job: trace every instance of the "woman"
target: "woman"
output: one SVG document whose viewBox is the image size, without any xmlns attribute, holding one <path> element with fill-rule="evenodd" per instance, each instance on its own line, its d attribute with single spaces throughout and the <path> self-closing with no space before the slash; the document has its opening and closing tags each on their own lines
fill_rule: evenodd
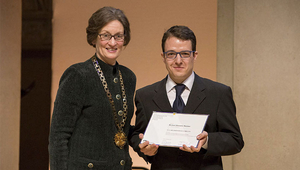
<svg viewBox="0 0 300 170">
<path fill-rule="evenodd" d="M 99 169 L 104 170 L 131 169 L 132 161 L 129 155 L 127 137 L 129 136 L 130 124 L 134 109 L 133 106 L 133 99 L 136 83 L 136 79 L 135 75 L 130 69 L 118 64 L 117 59 L 130 40 L 130 29 L 128 19 L 121 10 L 110 7 L 103 7 L 94 13 L 89 20 L 89 24 L 86 30 L 88 43 L 96 49 L 96 54 L 85 62 L 72 65 L 65 71 L 60 80 L 59 87 L 54 105 L 49 141 L 50 166 L 51 170 L 68 170 Z"/>
</svg>

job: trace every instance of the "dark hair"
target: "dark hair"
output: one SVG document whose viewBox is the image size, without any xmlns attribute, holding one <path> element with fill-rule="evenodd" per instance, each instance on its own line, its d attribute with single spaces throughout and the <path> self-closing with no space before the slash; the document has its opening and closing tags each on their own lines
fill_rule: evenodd
<svg viewBox="0 0 300 170">
<path fill-rule="evenodd" d="M 177 26 L 173 26 L 166 31 L 163 36 L 162 41 L 162 45 L 161 43 L 162 49 L 162 51 L 165 52 L 165 43 L 167 39 L 171 37 L 175 37 L 182 40 L 191 40 L 192 46 L 192 50 L 195 51 L 196 51 L 196 37 L 193 32 L 193 31 L 188 28 L 189 27 L 184 26 L 180 26 L 176 25 Z"/>
<path fill-rule="evenodd" d="M 111 7 L 105 7 L 101 8 L 94 13 L 93 13 L 88 22 L 88 27 L 86 28 L 87 38 L 87 42 L 94 47 L 96 46 L 93 43 L 96 39 L 98 35 L 100 30 L 107 24 L 112 21 L 117 20 L 123 25 L 124 29 L 124 36 L 125 34 L 124 42 L 124 46 L 128 45 L 129 42 L 131 38 L 130 33 L 130 25 L 128 20 L 122 10 Z"/>
</svg>

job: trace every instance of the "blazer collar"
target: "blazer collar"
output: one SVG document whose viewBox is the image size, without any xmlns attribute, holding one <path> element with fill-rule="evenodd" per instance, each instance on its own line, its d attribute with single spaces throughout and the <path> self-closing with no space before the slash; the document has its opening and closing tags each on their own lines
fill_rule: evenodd
<svg viewBox="0 0 300 170">
<path fill-rule="evenodd" d="M 197 108 L 199 107 L 206 97 L 205 90 L 206 87 L 205 86 L 203 82 L 201 77 L 200 77 L 196 74 L 195 73 L 195 78 L 192 89 L 189 96 L 188 100 L 183 112 L 188 113 L 194 113 Z"/>
<path fill-rule="evenodd" d="M 167 77 L 165 78 L 159 82 L 158 83 L 154 90 L 156 93 L 156 94 L 153 98 L 154 103 L 159 107 L 160 111 L 169 112 L 173 112 L 173 110 L 169 102 L 166 91 L 166 85 Z"/>
<path fill-rule="evenodd" d="M 203 79 L 196 74 L 195 73 L 195 78 L 192 89 L 189 96 L 188 100 L 183 112 L 186 113 L 194 113 L 194 112 L 201 104 L 206 97 L 205 90 L 205 86 L 202 80 Z M 170 104 L 167 96 L 166 89 L 166 85 L 167 77 L 159 82 L 158 83 L 154 90 L 156 93 L 156 94 L 153 98 L 154 103 L 159 107 L 160 111 L 167 112 L 173 112 L 172 106 Z"/>
</svg>

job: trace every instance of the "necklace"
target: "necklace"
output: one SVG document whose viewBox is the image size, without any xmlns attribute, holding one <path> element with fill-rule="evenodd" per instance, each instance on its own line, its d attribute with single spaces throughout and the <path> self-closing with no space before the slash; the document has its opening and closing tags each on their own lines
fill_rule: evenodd
<svg viewBox="0 0 300 170">
<path fill-rule="evenodd" d="M 125 132 L 124 134 L 123 128 L 125 124 L 127 117 L 127 102 L 125 90 L 124 86 L 123 81 L 122 75 L 120 70 L 118 70 L 119 72 L 120 82 L 123 100 L 123 108 L 122 121 L 118 123 L 118 119 L 116 110 L 115 105 L 108 87 L 105 77 L 99 64 L 95 56 L 94 55 L 91 59 L 95 68 L 96 71 L 101 81 L 107 96 L 110 102 L 113 112 L 113 114 L 116 127 L 117 125 L 118 132 L 115 134 L 114 139 L 115 144 L 121 149 L 123 149 L 123 148 L 126 143 L 127 138 Z"/>
</svg>

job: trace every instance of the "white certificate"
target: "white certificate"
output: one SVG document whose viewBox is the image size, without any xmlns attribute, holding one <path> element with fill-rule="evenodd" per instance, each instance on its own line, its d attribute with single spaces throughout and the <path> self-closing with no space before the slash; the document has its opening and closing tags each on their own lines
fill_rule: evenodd
<svg viewBox="0 0 300 170">
<path fill-rule="evenodd" d="M 202 133 L 209 115 L 201 114 L 176 113 L 160 112 L 156 112 L 154 111 L 144 134 L 144 137 L 141 142 L 149 141 L 150 145 L 154 143 L 161 146 L 176 147 L 180 147 L 184 144 L 188 146 L 188 147 L 192 146 L 197 147 L 198 141 L 196 138 L 198 134 Z"/>
</svg>

